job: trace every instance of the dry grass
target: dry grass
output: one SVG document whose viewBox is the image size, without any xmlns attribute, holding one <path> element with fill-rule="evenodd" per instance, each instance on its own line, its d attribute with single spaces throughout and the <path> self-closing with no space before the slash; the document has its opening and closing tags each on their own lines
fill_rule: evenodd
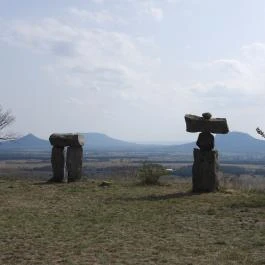
<svg viewBox="0 0 265 265">
<path fill-rule="evenodd" d="M 265 178 L 264 176 L 246 175 L 235 176 L 227 175 L 222 175 L 220 178 L 220 184 L 223 188 L 228 189 L 233 189 L 245 191 L 265 191 Z"/>
<path fill-rule="evenodd" d="M 265 192 L 250 192 L 231 190 L 214 193 L 195 195 L 190 193 L 190 184 L 184 181 L 171 182 L 167 185 L 157 186 L 141 186 L 126 182 L 115 183 L 109 188 L 100 188 L 97 182 L 90 181 L 78 183 L 50 185 L 27 181 L 13 181 L 2 179 L 0 185 L 0 227 L 0 264 L 10 265 L 49 264 L 173 264 L 265 264 Z"/>
</svg>

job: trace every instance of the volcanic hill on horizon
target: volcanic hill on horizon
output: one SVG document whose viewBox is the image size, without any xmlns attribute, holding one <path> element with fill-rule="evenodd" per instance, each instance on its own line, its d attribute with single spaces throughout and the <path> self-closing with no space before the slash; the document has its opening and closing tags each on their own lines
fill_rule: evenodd
<svg viewBox="0 0 265 265">
<path fill-rule="evenodd" d="M 169 152 L 191 153 L 194 147 L 196 147 L 195 141 L 190 143 L 174 145 L 148 144 L 139 144 L 115 139 L 101 133 L 83 133 L 85 140 L 84 150 L 112 151 L 151 151 L 153 150 Z M 220 152 L 237 154 L 235 153 L 265 153 L 265 141 L 253 137 L 246 133 L 240 132 L 231 132 L 225 135 L 216 135 L 215 142 L 216 149 Z M 0 143 L 0 152 L 17 151 L 50 151 L 51 146 L 48 140 L 41 139 L 32 134 L 29 134 L 16 140 L 3 142 Z"/>
</svg>

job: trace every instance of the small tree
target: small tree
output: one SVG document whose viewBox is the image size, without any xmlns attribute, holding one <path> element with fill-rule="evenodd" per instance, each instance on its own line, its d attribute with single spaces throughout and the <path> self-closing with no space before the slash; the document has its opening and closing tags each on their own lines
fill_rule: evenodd
<svg viewBox="0 0 265 265">
<path fill-rule="evenodd" d="M 7 127 L 11 125 L 15 120 L 15 117 L 12 115 L 10 110 L 4 111 L 1 105 L 0 106 L 0 141 L 15 139 L 14 135 L 13 135 L 9 133 L 4 133 L 3 130 Z"/>
<path fill-rule="evenodd" d="M 257 126 L 256 130 L 258 134 L 260 134 L 264 139 L 265 137 L 265 133 L 258 127 Z"/>
<path fill-rule="evenodd" d="M 142 184 L 153 185 L 158 184 L 158 181 L 160 177 L 164 175 L 168 175 L 168 173 L 165 168 L 161 165 L 152 163 L 144 162 L 142 167 L 140 168 L 139 169 L 137 175 L 139 179 L 140 179 Z"/>
</svg>

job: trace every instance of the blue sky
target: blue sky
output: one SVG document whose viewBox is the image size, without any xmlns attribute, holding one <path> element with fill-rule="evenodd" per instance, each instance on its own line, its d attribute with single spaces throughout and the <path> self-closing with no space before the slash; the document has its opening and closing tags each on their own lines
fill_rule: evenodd
<svg viewBox="0 0 265 265">
<path fill-rule="evenodd" d="M 116 138 L 133 141 L 173 141 L 194 139 L 194 135 L 185 132 L 184 114 L 190 113 L 199 115 L 209 110 L 215 117 L 227 117 L 230 130 L 247 132 L 255 136 L 255 127 L 265 127 L 265 118 L 263 114 L 265 95 L 265 1 L 259 0 L 124 0 L 78 0 L 36 1 L 0 0 L 0 73 L 1 105 L 6 109 L 11 109 L 17 120 L 11 129 L 19 134 L 32 133 L 46 139 L 52 132 L 102 132 Z"/>
</svg>

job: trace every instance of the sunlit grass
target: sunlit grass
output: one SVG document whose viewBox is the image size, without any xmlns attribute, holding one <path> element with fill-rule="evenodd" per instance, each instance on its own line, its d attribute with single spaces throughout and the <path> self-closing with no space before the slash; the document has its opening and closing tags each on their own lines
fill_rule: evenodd
<svg viewBox="0 0 265 265">
<path fill-rule="evenodd" d="M 158 186 L 142 186 L 127 182 L 114 182 L 110 187 L 104 188 L 98 186 L 98 182 L 87 181 L 78 183 L 49 185 L 37 182 L 1 180 L 0 191 L 0 239 L 0 264 L 136 264 L 265 264 L 265 192 L 260 192 L 222 189 L 222 192 L 195 195 L 190 193 L 191 187 L 189 182 L 181 181 L 171 181 L 166 184 Z"/>
</svg>

